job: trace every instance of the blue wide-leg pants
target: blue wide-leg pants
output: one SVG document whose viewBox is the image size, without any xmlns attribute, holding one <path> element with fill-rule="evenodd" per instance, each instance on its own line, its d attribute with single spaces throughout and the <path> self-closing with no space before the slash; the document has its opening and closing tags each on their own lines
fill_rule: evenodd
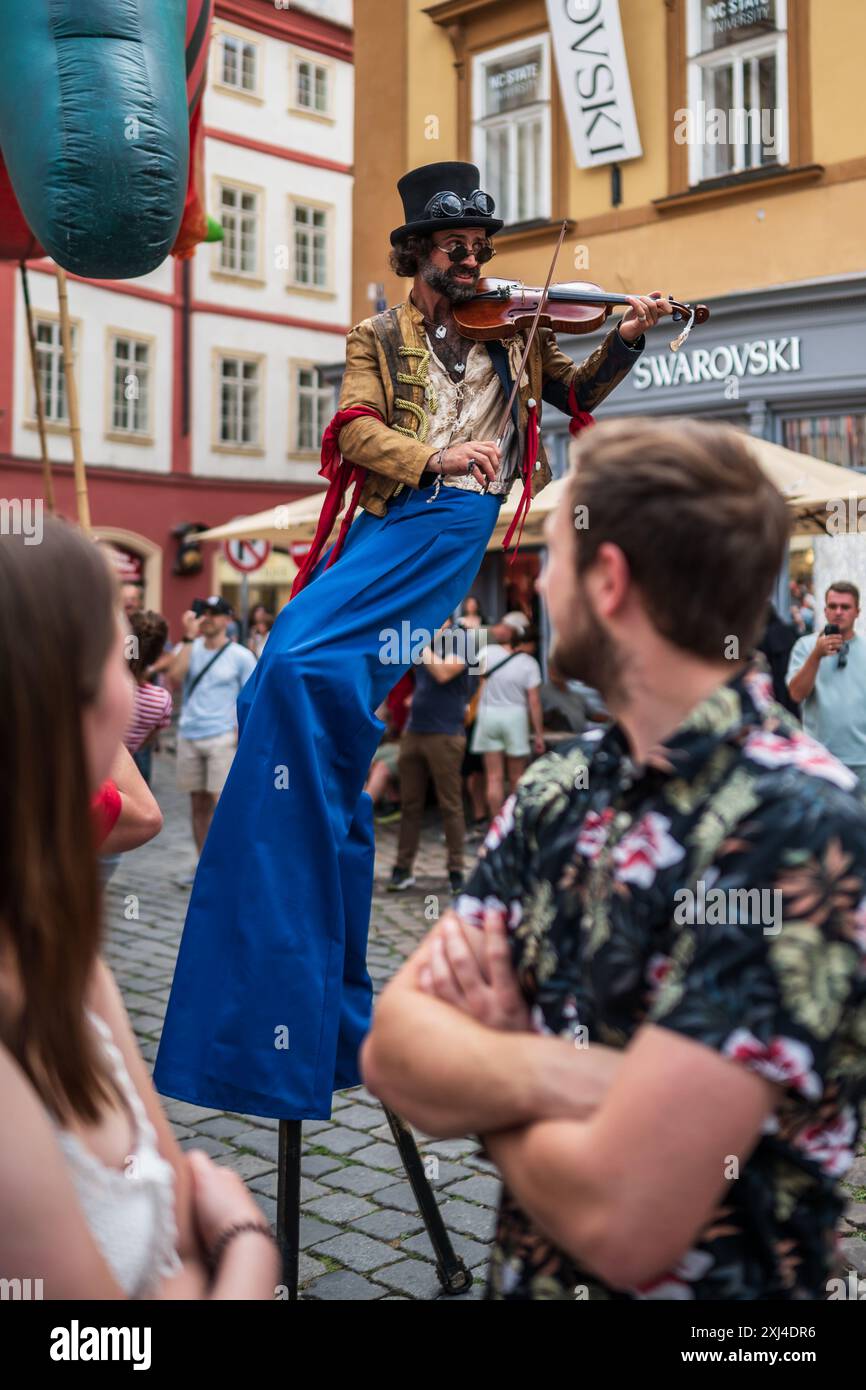
<svg viewBox="0 0 866 1390">
<path fill-rule="evenodd" d="M 363 511 L 350 528 L 342 554 L 329 570 L 324 556 L 308 585 L 282 611 L 238 703 L 239 746 L 197 868 L 154 1074 L 158 1091 L 199 1105 L 285 1119 L 330 1118 L 332 1091 L 359 1083 L 358 1050 L 370 1024 L 372 991 L 365 960 L 375 857 L 371 800 L 362 789 L 383 727 L 373 712 L 411 663 L 405 632 L 431 635 L 467 595 L 497 519 L 501 497 L 443 487 L 434 500 L 433 489 L 405 489 L 392 500 L 384 519 Z"/>
</svg>

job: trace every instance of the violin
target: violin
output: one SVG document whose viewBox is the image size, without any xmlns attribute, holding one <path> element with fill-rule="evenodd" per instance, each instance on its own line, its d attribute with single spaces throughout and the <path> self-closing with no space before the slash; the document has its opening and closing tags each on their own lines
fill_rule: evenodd
<svg viewBox="0 0 866 1390">
<path fill-rule="evenodd" d="M 531 328 L 542 300 L 543 306 L 537 325 L 563 333 L 579 334 L 591 332 L 601 327 L 610 315 L 614 306 L 627 304 L 628 300 L 621 294 L 608 293 L 592 283 L 572 282 L 551 285 L 545 294 L 544 289 L 502 279 L 480 277 L 474 298 L 452 305 L 453 320 L 461 335 L 477 341 L 508 340 L 522 330 Z M 710 316 L 709 308 L 702 304 L 691 306 L 671 299 L 674 323 L 686 321 L 686 327 L 671 346 L 675 350 L 682 345 L 695 323 L 705 323 Z"/>
</svg>

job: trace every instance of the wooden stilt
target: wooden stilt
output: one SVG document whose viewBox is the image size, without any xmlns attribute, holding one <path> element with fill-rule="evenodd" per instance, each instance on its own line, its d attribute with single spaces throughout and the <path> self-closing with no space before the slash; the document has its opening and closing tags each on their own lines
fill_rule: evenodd
<svg viewBox="0 0 866 1390">
<path fill-rule="evenodd" d="M 435 1255 L 437 1276 L 444 1293 L 449 1296 L 463 1294 L 471 1287 L 473 1279 L 463 1260 L 457 1256 L 441 1216 L 410 1126 L 393 1112 L 385 1108 L 385 1113 Z M 281 1120 L 279 1124 L 276 1229 L 282 1264 L 282 1282 L 287 1288 L 289 1302 L 298 1299 L 300 1198 L 302 1136 L 302 1122 Z"/>
<path fill-rule="evenodd" d="M 278 1173 L 276 1231 L 282 1266 L 282 1282 L 288 1288 L 288 1301 L 296 1301 L 298 1297 L 300 1197 L 302 1126 L 301 1121 L 280 1120 L 278 1135 Z"/>
<path fill-rule="evenodd" d="M 82 450 L 78 395 L 71 339 L 66 272 L 58 265 L 57 274 L 62 346 L 73 457 L 73 464 L 78 520 L 83 530 L 89 534 L 91 526 L 86 474 Z"/>
<path fill-rule="evenodd" d="M 23 292 L 27 321 L 31 368 L 34 385 L 37 425 L 40 445 L 43 481 L 43 499 L 49 514 L 54 514 L 55 508 L 53 482 L 50 458 L 48 452 L 43 399 L 40 374 L 38 368 L 38 355 L 26 264 L 22 259 L 20 266 Z"/>
</svg>

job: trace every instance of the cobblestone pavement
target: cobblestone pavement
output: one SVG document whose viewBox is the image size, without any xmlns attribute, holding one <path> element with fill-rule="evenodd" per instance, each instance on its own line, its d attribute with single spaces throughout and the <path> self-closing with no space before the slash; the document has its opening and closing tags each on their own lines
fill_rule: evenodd
<svg viewBox="0 0 866 1390">
<path fill-rule="evenodd" d="M 434 1299 L 441 1296 L 429 1242 L 380 1105 L 361 1086 L 334 1095 L 333 1120 L 304 1122 L 303 1136 L 300 1282 L 304 1298 L 328 1300 Z M 107 889 L 105 955 L 119 982 L 144 1056 L 154 1062 L 195 864 L 186 797 L 174 790 L 174 756 L 165 752 L 154 758 L 154 789 L 166 818 L 163 833 L 148 845 L 123 857 Z M 430 926 L 424 908 L 437 915 L 429 895 L 438 895 L 442 907 L 449 901 L 443 844 L 434 818 L 423 838 L 416 865 L 417 886 L 401 895 L 385 894 L 384 885 L 394 860 L 396 829 L 377 826 L 376 878 L 368 948 L 369 969 L 377 990 L 394 973 Z M 492 1166 L 477 1157 L 474 1140 L 423 1141 L 418 1142 L 454 1248 L 474 1274 L 473 1288 L 456 1301 L 481 1298 L 499 1186 Z M 201 1148 L 242 1176 L 272 1224 L 276 1213 L 277 1121 L 221 1112 L 167 1099 L 164 1104 L 182 1148 Z M 866 1280 L 866 1158 L 863 1154 L 846 1176 L 851 1202 L 840 1229 L 844 1263 Z"/>
<path fill-rule="evenodd" d="M 303 1298 L 336 1300 L 433 1299 L 441 1295 L 429 1242 L 381 1106 L 363 1087 L 335 1094 L 332 1120 L 304 1122 L 303 1133 L 300 1283 Z M 188 818 L 188 797 L 174 790 L 174 757 L 166 751 L 154 757 L 154 790 L 165 816 L 165 828 L 155 840 L 121 859 L 106 892 L 106 957 L 118 979 L 142 1052 L 152 1065 L 155 1058 L 196 860 Z M 449 903 L 444 848 L 434 816 L 423 838 L 415 868 L 417 886 L 397 896 L 383 891 L 395 857 L 396 826 L 377 827 L 376 879 L 368 949 L 369 971 L 378 990 L 396 971 L 431 925 L 424 913 Z M 476 1157 L 477 1145 L 471 1138 L 424 1142 L 418 1143 L 455 1250 L 473 1273 L 473 1288 L 458 1301 L 481 1297 L 499 1185 L 491 1165 Z M 168 1099 L 163 1102 L 182 1148 L 200 1148 L 241 1175 L 272 1224 L 276 1216 L 277 1121 L 222 1112 Z"/>
</svg>

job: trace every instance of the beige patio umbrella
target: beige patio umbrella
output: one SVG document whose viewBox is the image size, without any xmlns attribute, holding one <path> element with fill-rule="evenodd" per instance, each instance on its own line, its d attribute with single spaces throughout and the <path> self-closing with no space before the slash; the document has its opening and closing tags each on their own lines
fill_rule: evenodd
<svg viewBox="0 0 866 1390">
<path fill-rule="evenodd" d="M 856 518 L 860 499 L 866 499 L 866 475 L 749 435 L 748 441 L 761 466 L 785 497 L 794 513 L 793 534 L 828 534 L 828 522 L 837 513 L 839 504 L 852 507 Z M 866 501 L 861 511 L 866 512 Z"/>
<path fill-rule="evenodd" d="M 827 531 L 827 521 L 833 514 L 833 504 L 843 503 L 857 514 L 858 499 L 866 499 L 866 475 L 832 464 L 749 435 L 744 436 L 762 468 L 786 498 L 794 513 L 793 534 L 819 534 Z M 267 539 L 278 545 L 313 540 L 324 493 L 320 491 L 305 498 L 236 520 L 202 533 L 199 540 L 216 540 L 252 538 Z M 557 507 L 565 488 L 565 479 L 558 479 L 545 488 L 534 500 L 524 527 L 521 546 L 543 544 L 543 528 L 546 515 Z M 499 548 L 519 502 L 523 484 L 517 482 L 500 510 L 497 524 L 488 546 L 492 550 Z"/>
<path fill-rule="evenodd" d="M 221 541 L 235 539 L 259 539 L 268 540 L 281 547 L 296 542 L 311 541 L 314 537 L 325 492 L 322 490 L 289 503 L 279 505 L 261 512 L 237 518 L 229 522 L 200 533 L 196 539 L 200 541 Z"/>
<path fill-rule="evenodd" d="M 860 498 L 864 499 L 862 513 L 866 518 L 866 475 L 786 448 L 748 434 L 743 435 L 763 470 L 787 500 L 794 514 L 792 534 L 828 534 L 828 520 L 837 515 L 840 503 L 856 517 Z M 533 502 L 523 532 L 522 544 L 540 544 L 543 540 L 543 526 L 547 514 L 555 509 L 563 495 L 566 479 L 558 479 L 545 488 Z M 520 489 L 515 487 L 502 507 L 489 548 L 500 544 L 519 502 Z"/>
</svg>

